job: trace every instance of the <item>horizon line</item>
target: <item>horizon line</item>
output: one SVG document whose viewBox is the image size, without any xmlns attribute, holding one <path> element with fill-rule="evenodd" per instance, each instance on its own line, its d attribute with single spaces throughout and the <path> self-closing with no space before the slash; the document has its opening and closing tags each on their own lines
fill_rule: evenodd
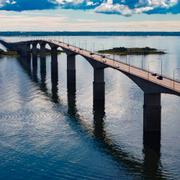
<svg viewBox="0 0 180 180">
<path fill-rule="evenodd" d="M 0 36 L 60 36 L 58 35 L 65 36 L 127 36 L 125 35 L 132 36 L 180 36 L 180 31 L 0 31 Z"/>
</svg>

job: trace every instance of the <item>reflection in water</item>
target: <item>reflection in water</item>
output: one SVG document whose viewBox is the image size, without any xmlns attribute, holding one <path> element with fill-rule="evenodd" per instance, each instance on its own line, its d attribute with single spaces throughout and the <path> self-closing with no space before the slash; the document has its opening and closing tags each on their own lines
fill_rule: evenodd
<svg viewBox="0 0 180 180">
<path fill-rule="evenodd" d="M 23 60 L 25 60 L 26 68 L 29 76 L 31 73 L 31 54 L 29 54 L 31 53 L 27 54 L 26 58 Z"/>
<path fill-rule="evenodd" d="M 94 101 L 93 109 L 94 115 L 94 132 L 93 132 L 98 141 L 102 143 L 103 147 L 107 149 L 114 158 L 120 162 L 124 162 L 125 166 L 134 171 L 143 171 L 143 176 L 146 178 L 154 179 L 160 177 L 158 178 L 163 178 L 163 175 L 160 169 L 160 138 L 160 134 L 150 138 L 143 139 L 144 145 L 144 150 L 143 148 L 144 156 L 144 162 L 141 164 L 136 160 L 129 154 L 118 148 L 116 146 L 109 138 L 104 128 L 105 108 L 105 101 Z"/>
<path fill-rule="evenodd" d="M 52 90 L 51 88 L 52 92 L 52 98 L 53 102 L 58 103 L 58 66 L 57 53 L 53 52 L 51 56 L 51 76 Z"/>
<path fill-rule="evenodd" d="M 41 83 L 41 87 L 42 91 L 46 92 L 47 91 L 46 82 L 46 57 L 42 55 L 40 57 L 40 69 Z"/>
<path fill-rule="evenodd" d="M 160 156 L 159 152 L 153 151 L 152 149 L 144 147 L 144 162 L 143 166 L 144 166 L 143 168 L 144 174 L 146 178 L 156 179 L 158 178 L 162 178 L 164 179 L 165 177 L 162 173 L 160 167 L 161 169 Z"/>
<path fill-rule="evenodd" d="M 38 82 L 37 71 L 37 66 L 38 62 L 37 53 L 33 53 L 32 56 L 32 73 L 33 81 Z"/>
<path fill-rule="evenodd" d="M 144 94 L 144 109 L 143 107 L 144 115 L 143 119 L 144 121 L 143 140 L 144 150 L 143 148 L 144 156 L 144 173 L 149 177 L 154 178 L 161 174 L 162 173 L 157 171 L 159 171 L 160 163 L 160 156 L 161 136 L 161 95 L 159 94 Z"/>
<path fill-rule="evenodd" d="M 24 69 L 26 73 L 27 71 L 27 73 L 30 77 L 31 73 L 31 54 L 29 54 L 25 57 L 19 57 L 19 62 Z"/>
<path fill-rule="evenodd" d="M 111 140 L 106 131 L 104 127 L 105 109 L 105 101 L 104 100 L 100 101 L 93 101 L 94 126 L 92 133 L 95 138 L 94 140 L 98 143 L 97 144 L 103 152 L 107 153 L 112 156 L 115 161 L 122 164 L 126 167 L 128 171 L 133 171 L 133 172 L 141 174 L 143 178 L 153 179 L 160 178 L 166 179 L 166 177 L 162 171 L 160 165 L 160 139 L 157 138 L 157 136 L 153 138 L 144 138 L 144 148 L 143 150 L 144 154 L 144 158 L 142 163 L 140 159 L 135 159 L 131 154 L 118 146 Z M 74 118 L 75 118 L 77 122 L 77 127 L 79 124 L 82 128 L 87 129 L 87 126 L 80 122 L 84 121 L 78 116 L 78 112 L 76 106 L 76 86 L 75 71 L 68 71 L 67 74 L 67 85 L 68 107 L 68 114 Z M 51 70 L 52 92 L 52 98 L 55 103 L 59 102 L 58 101 L 58 63 L 57 58 L 53 57 L 53 61 L 51 61 Z M 40 67 L 41 81 L 41 87 L 43 91 L 47 91 L 46 80 L 46 66 L 45 57 L 41 57 Z M 32 58 L 34 62 L 33 68 L 36 68 L 32 72 L 33 77 L 37 77 L 37 68 L 36 64 L 37 56 L 33 56 Z M 26 66 L 21 63 L 25 69 L 31 66 Z M 87 130 L 88 134 L 91 131 Z"/>
<path fill-rule="evenodd" d="M 77 112 L 76 105 L 76 80 L 75 71 L 73 70 L 67 70 L 67 92 L 68 108 L 68 112 L 70 116 L 72 116 L 76 117 Z"/>
<path fill-rule="evenodd" d="M 104 124 L 105 108 L 105 102 L 104 100 L 100 101 L 95 101 L 95 99 L 93 105 L 94 121 L 94 136 L 100 140 L 103 140 L 104 142 L 105 135 L 104 128 Z"/>
</svg>

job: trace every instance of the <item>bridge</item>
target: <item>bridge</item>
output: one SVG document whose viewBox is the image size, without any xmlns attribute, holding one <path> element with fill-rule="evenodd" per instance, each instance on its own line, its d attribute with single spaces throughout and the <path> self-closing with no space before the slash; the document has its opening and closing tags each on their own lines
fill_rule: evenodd
<svg viewBox="0 0 180 180">
<path fill-rule="evenodd" d="M 35 75 L 36 73 L 38 64 L 37 63 L 37 55 L 39 54 L 41 58 L 40 68 L 42 73 L 45 68 L 44 58 L 48 50 L 51 54 L 51 76 L 52 84 L 56 84 L 58 77 L 58 48 L 61 48 L 63 52 L 67 53 L 67 77 L 68 101 L 72 104 L 74 103 L 72 97 L 74 96 L 76 89 L 76 55 L 80 55 L 84 57 L 84 59 L 88 61 L 93 68 L 94 72 L 93 91 L 93 106 L 95 111 L 104 111 L 105 101 L 105 92 L 104 69 L 107 68 L 112 68 L 119 71 L 124 74 L 128 77 L 141 88 L 144 93 L 143 120 L 143 136 L 144 144 L 148 146 L 157 146 L 156 148 L 160 146 L 161 126 L 161 93 L 166 93 L 180 96 L 180 82 L 170 78 L 164 77 L 155 73 L 150 72 L 146 70 L 136 67 L 130 65 L 110 58 L 104 55 L 95 53 L 60 41 L 54 40 L 46 40 L 41 39 L 37 40 L 32 40 L 17 42 L 10 43 L 0 40 L 0 43 L 4 45 L 8 50 L 17 51 L 23 59 L 23 64 L 31 70 L 31 59 L 32 61 L 32 68 Z M 57 91 L 56 87 L 52 87 L 52 91 Z M 51 49 L 49 51 L 46 47 L 48 44 Z M 28 58 L 32 55 L 32 59 Z"/>
</svg>

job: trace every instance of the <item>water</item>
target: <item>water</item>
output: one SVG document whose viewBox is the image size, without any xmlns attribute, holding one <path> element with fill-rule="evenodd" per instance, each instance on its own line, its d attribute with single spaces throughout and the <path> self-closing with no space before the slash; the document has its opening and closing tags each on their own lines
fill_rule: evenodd
<svg viewBox="0 0 180 180">
<path fill-rule="evenodd" d="M 105 114 L 93 114 L 93 70 L 89 63 L 82 57 L 77 56 L 77 78 L 76 97 L 71 99 L 71 104 L 68 104 L 67 82 L 66 69 L 66 55 L 61 53 L 58 57 L 58 84 L 51 82 L 51 56 L 46 56 L 46 75 L 43 80 L 38 67 L 37 75 L 33 73 L 29 74 L 20 63 L 19 59 L 15 57 L 0 57 L 0 64 L 0 168 L 0 179 L 114 179 L 180 179 L 180 144 L 179 146 L 180 135 L 179 131 L 180 123 L 179 118 L 180 114 L 179 110 L 180 98 L 173 95 L 162 95 L 162 119 L 161 152 L 159 154 L 143 147 L 143 93 L 136 84 L 119 72 L 109 68 L 105 70 L 106 93 Z M 165 50 L 169 53 L 163 57 L 157 56 L 145 56 L 143 66 L 145 68 L 149 67 L 152 71 L 160 71 L 160 59 L 162 59 L 163 73 L 168 76 L 173 76 L 173 70 L 177 80 L 179 76 L 178 71 L 180 60 L 180 37 L 64 37 L 64 40 L 89 49 L 94 50 L 119 46 L 133 47 L 137 46 L 142 47 L 149 46 Z M 141 66 L 143 57 L 134 57 L 130 59 L 132 65 Z M 12 41 L 31 38 L 32 37 L 16 38 L 7 38 L 7 40 Z M 97 119 L 102 120 L 97 124 Z M 62 39 L 60 36 L 55 39 Z M 38 65 L 40 64 L 38 57 Z"/>
</svg>

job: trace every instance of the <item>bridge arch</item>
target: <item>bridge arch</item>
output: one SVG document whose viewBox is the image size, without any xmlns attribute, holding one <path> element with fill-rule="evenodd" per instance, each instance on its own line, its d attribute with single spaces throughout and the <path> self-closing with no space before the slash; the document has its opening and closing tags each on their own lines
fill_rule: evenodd
<svg viewBox="0 0 180 180">
<path fill-rule="evenodd" d="M 33 46 L 31 42 L 30 45 L 30 50 L 32 50 Z"/>
<path fill-rule="evenodd" d="M 38 41 L 36 48 L 40 50 L 41 48 L 41 46 L 39 42 Z"/>
</svg>

